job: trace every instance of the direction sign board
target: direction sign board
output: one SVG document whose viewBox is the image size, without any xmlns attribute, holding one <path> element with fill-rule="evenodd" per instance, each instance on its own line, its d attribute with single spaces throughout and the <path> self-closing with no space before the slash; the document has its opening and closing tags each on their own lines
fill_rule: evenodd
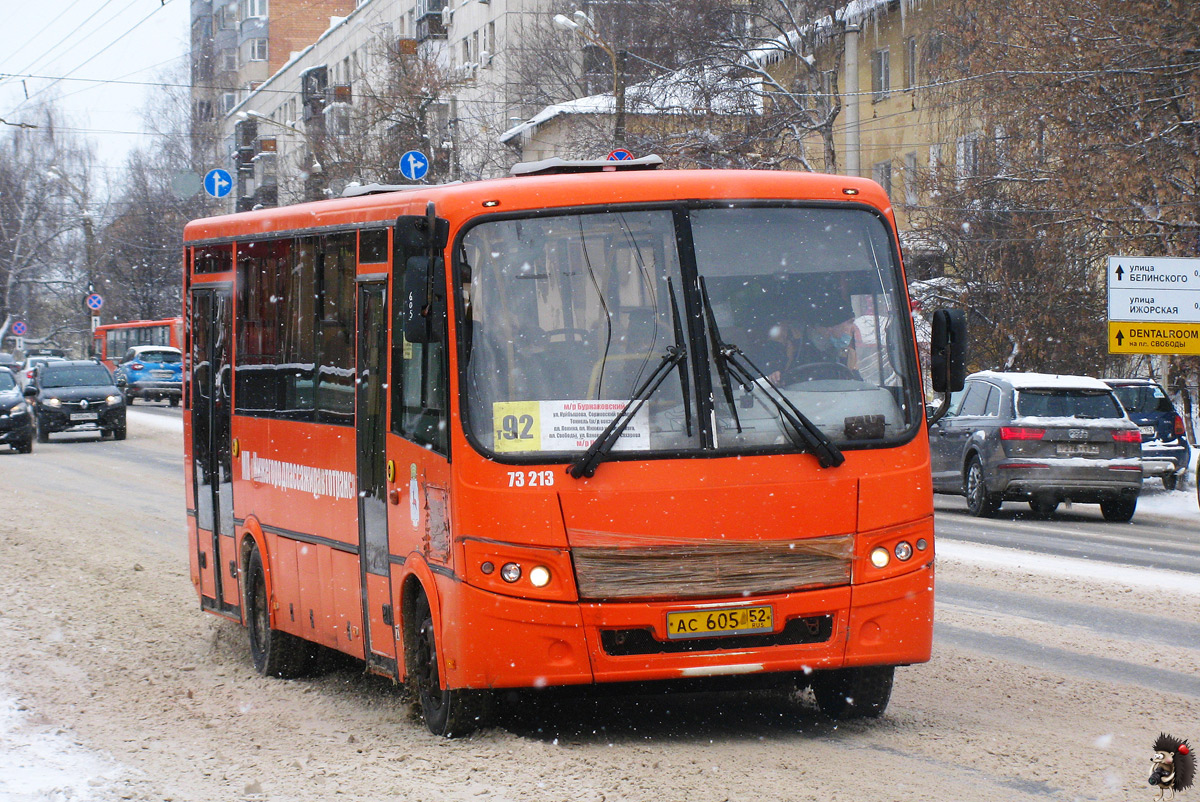
<svg viewBox="0 0 1200 802">
<path fill-rule="evenodd" d="M 429 169 L 429 162 L 425 155 L 418 151 L 409 151 L 402 155 L 400 159 L 400 169 L 403 176 L 407 179 L 413 181 L 419 181 L 426 175 Z"/>
<path fill-rule="evenodd" d="M 1134 257 L 1110 256 L 1107 269 L 1109 352 L 1124 354 L 1177 354 L 1200 355 L 1200 259 L 1155 257 Z"/>
<path fill-rule="evenodd" d="M 222 198 L 229 194 L 233 187 L 233 183 L 231 175 L 228 171 L 220 168 L 214 168 L 205 175 L 203 183 L 206 193 L 213 197 Z"/>
<path fill-rule="evenodd" d="M 11 329 L 14 336 L 23 336 L 27 331 L 26 324 L 22 321 L 18 320 L 13 323 Z"/>
</svg>

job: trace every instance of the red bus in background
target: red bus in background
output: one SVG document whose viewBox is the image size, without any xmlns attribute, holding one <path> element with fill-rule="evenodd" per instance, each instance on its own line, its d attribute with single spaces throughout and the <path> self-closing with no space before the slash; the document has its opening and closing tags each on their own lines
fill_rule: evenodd
<svg viewBox="0 0 1200 802">
<path fill-rule="evenodd" d="M 93 333 L 92 355 L 100 358 L 111 370 L 115 368 L 116 361 L 121 359 L 130 347 L 138 345 L 158 345 L 182 348 L 183 340 L 183 320 L 181 316 L 167 319 L 149 321 L 145 320 L 99 325 Z"/>
<path fill-rule="evenodd" d="M 246 625 L 255 668 L 264 675 L 297 676 L 316 668 L 319 648 L 335 649 L 364 661 L 366 670 L 410 684 L 432 733 L 458 735 L 483 722 L 497 689 L 643 681 L 718 682 L 740 689 L 773 682 L 811 686 L 823 711 L 837 718 L 881 715 L 889 699 L 895 667 L 929 660 L 932 636 L 934 535 L 926 409 L 894 219 L 882 188 L 863 179 L 786 172 L 649 170 L 646 162 L 583 163 L 502 179 L 386 192 L 196 220 L 185 227 L 184 429 L 190 572 L 203 609 Z M 936 391 L 962 388 L 962 343 L 943 326 L 934 336 Z"/>
</svg>

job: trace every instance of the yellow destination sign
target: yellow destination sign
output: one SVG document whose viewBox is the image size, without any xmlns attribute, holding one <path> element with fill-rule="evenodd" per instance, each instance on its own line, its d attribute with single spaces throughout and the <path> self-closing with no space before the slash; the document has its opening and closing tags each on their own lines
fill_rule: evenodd
<svg viewBox="0 0 1200 802">
<path fill-rule="evenodd" d="M 1115 354 L 1159 354 L 1200 355 L 1200 323 L 1141 322 L 1109 321 L 1108 326 L 1109 352 Z"/>
</svg>

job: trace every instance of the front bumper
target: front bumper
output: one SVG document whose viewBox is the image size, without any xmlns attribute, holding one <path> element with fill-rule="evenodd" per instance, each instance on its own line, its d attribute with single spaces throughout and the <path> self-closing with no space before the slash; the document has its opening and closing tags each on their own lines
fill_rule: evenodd
<svg viewBox="0 0 1200 802">
<path fill-rule="evenodd" d="M 75 430 L 106 429 L 124 428 L 126 424 L 126 410 L 123 404 L 98 408 L 94 419 L 73 419 L 72 416 L 78 414 L 90 414 L 91 411 L 85 412 L 75 409 L 54 408 L 43 404 L 39 406 L 37 424 L 43 433 L 49 433 Z"/>
<path fill-rule="evenodd" d="M 931 558 L 925 565 L 896 577 L 863 584 L 751 597 L 685 602 L 553 603 L 502 596 L 459 583 L 446 591 L 441 618 L 445 645 L 447 680 L 451 687 L 505 688 L 783 673 L 806 674 L 812 670 L 851 666 L 911 664 L 928 661 L 931 651 L 933 603 L 933 564 Z M 667 612 L 766 605 L 772 606 L 775 625 L 772 634 L 687 640 L 694 648 L 683 651 L 665 635 Z"/>
<path fill-rule="evenodd" d="M 33 437 L 33 417 L 28 411 L 14 416 L 6 413 L 0 413 L 0 443 L 10 444 L 15 443 L 24 443 Z"/>
</svg>

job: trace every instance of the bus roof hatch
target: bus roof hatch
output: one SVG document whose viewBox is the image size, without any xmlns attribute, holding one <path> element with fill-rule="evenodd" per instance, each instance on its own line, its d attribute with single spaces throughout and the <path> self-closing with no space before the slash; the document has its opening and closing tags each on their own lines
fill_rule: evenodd
<svg viewBox="0 0 1200 802">
<path fill-rule="evenodd" d="M 663 159 L 656 155 L 648 155 L 637 159 L 615 160 L 566 160 L 554 157 L 534 162 L 524 162 L 513 165 L 510 171 L 512 176 L 526 176 L 594 172 L 604 172 L 657 169 L 663 165 Z"/>
</svg>

